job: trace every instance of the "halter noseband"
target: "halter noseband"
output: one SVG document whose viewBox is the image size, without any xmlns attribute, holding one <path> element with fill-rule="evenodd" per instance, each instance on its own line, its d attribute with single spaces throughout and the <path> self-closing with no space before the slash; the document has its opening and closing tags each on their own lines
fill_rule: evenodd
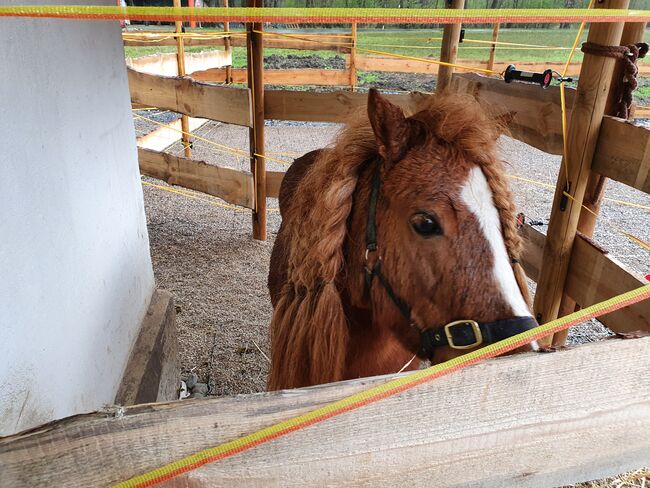
<svg viewBox="0 0 650 488">
<path fill-rule="evenodd" d="M 402 315 L 408 320 L 410 325 L 418 329 L 421 345 L 417 355 L 430 359 L 436 347 L 446 346 L 461 350 L 494 343 L 531 329 L 538 325 L 532 317 L 516 317 L 489 322 L 479 322 L 472 320 L 457 320 L 440 327 L 423 329 L 411 318 L 411 308 L 394 290 L 381 270 L 381 257 L 378 257 L 373 267 L 369 267 L 369 254 L 377 251 L 377 237 L 376 212 L 381 183 L 381 169 L 382 161 L 378 160 L 373 173 L 366 230 L 365 271 L 365 278 L 366 290 L 370 290 L 375 276 Z"/>
</svg>

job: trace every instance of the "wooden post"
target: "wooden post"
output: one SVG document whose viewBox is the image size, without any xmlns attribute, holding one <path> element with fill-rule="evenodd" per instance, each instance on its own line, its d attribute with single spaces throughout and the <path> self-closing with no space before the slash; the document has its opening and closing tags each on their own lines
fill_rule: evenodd
<svg viewBox="0 0 650 488">
<path fill-rule="evenodd" d="M 487 70 L 493 70 L 494 66 L 496 50 L 496 43 L 498 39 L 500 24 L 496 23 L 493 27 L 492 38 L 492 43 L 489 54 L 489 59 L 487 65 Z"/>
<path fill-rule="evenodd" d="M 188 7 L 193 8 L 194 8 L 194 0 L 187 0 L 188 4 Z M 196 21 L 192 20 L 190 22 L 190 28 L 194 29 L 195 27 L 196 29 Z"/>
<path fill-rule="evenodd" d="M 352 44 L 350 49 L 349 64 L 349 71 L 351 91 L 354 92 L 356 89 L 357 80 L 356 63 L 356 57 L 357 35 L 357 22 L 353 22 L 352 25 L 351 36 L 352 34 L 351 41 Z"/>
<path fill-rule="evenodd" d="M 577 230 L 587 237 L 592 237 L 596 224 L 597 214 L 599 213 L 607 182 L 607 178 L 596 173 L 590 173 L 583 203 L 586 208 L 582 208 L 578 223 Z M 646 23 L 626 23 L 623 32 L 620 43 L 622 46 L 641 42 L 645 33 Z M 613 116 L 615 99 L 618 91 L 617 86 L 622 74 L 622 62 L 618 61 L 614 69 L 611 88 L 608 95 L 604 113 Z M 565 294 L 562 299 L 558 316 L 566 315 L 576 310 L 576 303 L 572 298 Z M 554 334 L 552 343 L 557 346 L 564 345 L 568 334 L 568 329 Z"/>
<path fill-rule="evenodd" d="M 444 28 L 440 60 L 449 63 L 455 63 L 457 58 L 458 47 L 461 29 L 461 24 L 447 24 Z M 436 92 L 441 93 L 451 82 L 453 72 L 453 68 L 448 66 L 440 65 L 438 71 Z M 465 0 L 447 0 L 447 8 L 464 9 Z"/>
<path fill-rule="evenodd" d="M 604 112 L 615 63 L 615 59 L 585 54 L 581 69 L 578 86 L 567 135 L 567 157 L 563 159 L 558 177 L 555 194 L 543 256 L 542 268 L 538 282 L 534 307 L 537 320 L 542 324 L 555 319 L 558 315 L 566 279 L 568 267 L 578 222 L 590 172 L 591 164 Z M 590 25 L 588 41 L 603 45 L 619 45 L 624 23 L 603 23 Z M 630 0 L 605 0 L 595 8 L 627 8 Z M 573 198 L 568 198 L 563 195 L 566 190 Z M 548 337 L 544 344 L 548 345 L 552 338 Z"/>
<path fill-rule="evenodd" d="M 189 133 L 189 120 L 188 116 L 183 114 L 181 118 L 182 142 L 184 149 L 184 153 L 185 157 L 191 157 L 191 145 Z M 176 36 L 177 50 L 177 58 L 178 76 L 182 77 L 186 75 L 184 60 L 184 44 L 183 37 L 179 36 Z M 179 34 L 183 32 L 183 21 L 175 21 L 175 32 Z M 181 0 L 173 0 L 173 7 L 181 7 Z"/>
<path fill-rule="evenodd" d="M 228 36 L 224 38 L 224 47 L 226 54 L 229 54 L 231 58 L 231 64 L 232 62 L 232 53 L 230 37 L 230 26 L 229 22 L 224 22 L 224 31 Z M 228 65 L 225 70 L 226 76 L 225 83 L 229 84 L 233 82 L 232 73 L 232 65 Z M 223 4 L 226 9 L 229 5 L 228 0 L 223 0 Z"/>
<path fill-rule="evenodd" d="M 248 85 L 251 91 L 253 114 L 253 123 L 249 133 L 251 160 L 251 169 L 254 179 L 255 201 L 255 208 L 253 212 L 253 238 L 260 240 L 266 240 L 266 171 L 264 155 L 264 107 L 263 46 L 262 23 L 248 23 L 247 28 L 247 37 Z M 263 7 L 263 0 L 249 0 L 250 7 Z"/>
</svg>

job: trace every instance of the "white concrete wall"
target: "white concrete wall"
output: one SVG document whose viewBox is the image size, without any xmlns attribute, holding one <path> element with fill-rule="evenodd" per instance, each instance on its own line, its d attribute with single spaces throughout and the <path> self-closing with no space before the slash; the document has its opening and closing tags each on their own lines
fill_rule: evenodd
<svg viewBox="0 0 650 488">
<path fill-rule="evenodd" d="M 0 243 L 0 435 L 6 435 L 73 414 L 90 411 L 112 402 L 154 286 L 119 22 L 3 18 L 0 24 Z M 114 5 L 114 1 L 96 2 L 85 0 L 76 3 Z M 25 4 L 20 0 L 9 0 L 9 4 Z"/>
</svg>

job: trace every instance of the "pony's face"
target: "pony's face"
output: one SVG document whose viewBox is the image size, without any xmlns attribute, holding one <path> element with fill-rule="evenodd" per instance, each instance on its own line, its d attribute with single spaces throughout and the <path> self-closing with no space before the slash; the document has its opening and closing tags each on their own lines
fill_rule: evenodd
<svg viewBox="0 0 650 488">
<path fill-rule="evenodd" d="M 478 151 L 464 151 L 451 141 L 440 140 L 425 124 L 441 122 L 404 118 L 400 110 L 374 95 L 374 103 L 382 106 L 368 109 L 384 163 L 376 216 L 378 252 L 383 273 L 397 294 L 409 305 L 413 322 L 422 328 L 440 327 L 452 321 L 465 319 L 483 322 L 530 316 L 526 286 L 521 276 L 518 281 L 504 236 L 502 220 L 512 206 L 511 198 L 502 182 L 498 192 L 494 191 L 484 170 L 488 165 L 484 162 L 494 153 L 494 141 L 491 135 L 486 138 L 484 161 L 474 160 Z M 411 324 L 407 324 L 382 287 L 374 284 L 370 296 L 375 320 L 383 321 L 413 347 L 418 340 Z M 445 347 L 437 348 L 433 360 L 441 361 L 465 352 Z"/>
</svg>

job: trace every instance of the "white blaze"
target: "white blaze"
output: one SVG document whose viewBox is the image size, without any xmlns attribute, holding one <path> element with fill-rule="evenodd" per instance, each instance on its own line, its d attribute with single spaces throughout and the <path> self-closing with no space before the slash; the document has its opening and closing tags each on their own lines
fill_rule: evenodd
<svg viewBox="0 0 650 488">
<path fill-rule="evenodd" d="M 494 204 L 492 192 L 488 184 L 487 180 L 480 167 L 475 166 L 470 172 L 461 192 L 461 199 L 478 220 L 492 251 L 493 259 L 493 271 L 494 277 L 507 303 L 511 306 L 514 316 L 530 316 L 530 312 L 517 284 L 509 257 L 504 242 L 499 214 Z"/>
</svg>

